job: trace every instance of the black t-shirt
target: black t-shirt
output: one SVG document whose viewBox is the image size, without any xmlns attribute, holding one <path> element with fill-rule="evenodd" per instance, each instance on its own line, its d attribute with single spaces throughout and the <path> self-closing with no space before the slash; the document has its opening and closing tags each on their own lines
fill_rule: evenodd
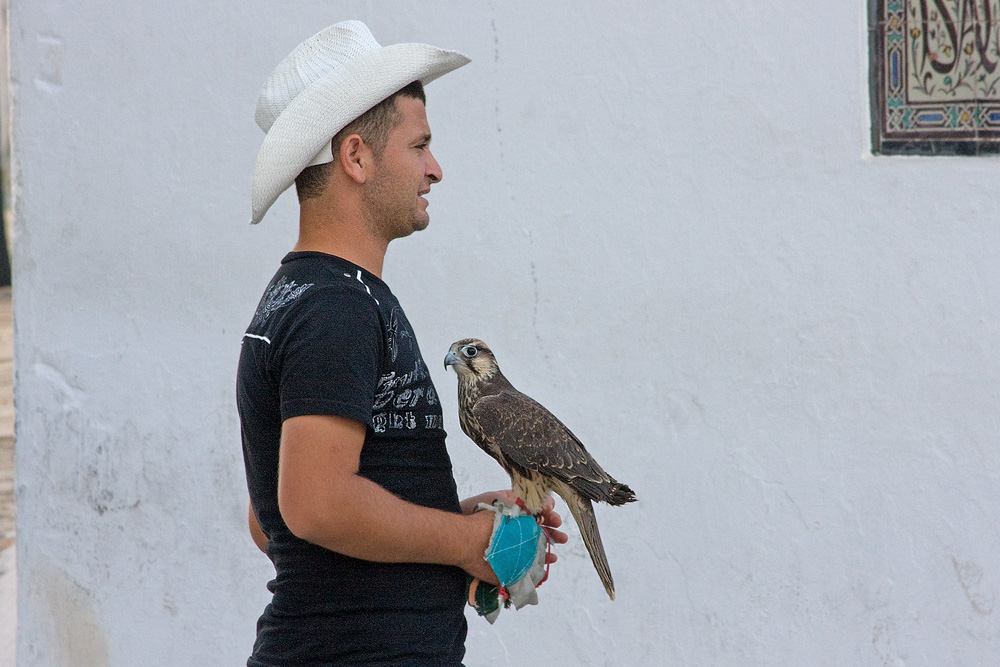
<svg viewBox="0 0 1000 667">
<path fill-rule="evenodd" d="M 284 667 L 288 665 L 460 665 L 467 628 L 464 615 L 465 576 L 461 569 L 439 565 L 378 563 L 351 558 L 296 538 L 285 525 L 277 505 L 278 454 L 282 420 L 301 415 L 334 415 L 353 419 L 368 425 L 358 473 L 409 502 L 458 513 L 460 509 L 450 459 L 446 450 L 440 403 L 407 318 L 386 284 L 372 274 L 341 258 L 317 252 L 288 253 L 264 294 L 243 340 L 237 382 L 237 395 L 248 487 L 256 516 L 268 540 L 268 555 L 276 569 L 276 578 L 267 585 L 274 597 L 260 618 L 250 667 Z"/>
</svg>

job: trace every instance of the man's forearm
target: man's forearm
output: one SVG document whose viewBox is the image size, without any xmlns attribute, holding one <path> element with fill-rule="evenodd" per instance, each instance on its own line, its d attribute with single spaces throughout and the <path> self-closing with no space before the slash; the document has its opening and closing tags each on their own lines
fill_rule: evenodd
<svg viewBox="0 0 1000 667">
<path fill-rule="evenodd" d="M 290 529 L 296 536 L 323 547 L 355 558 L 383 562 L 437 563 L 457 566 L 484 580 L 496 580 L 483 555 L 493 527 L 491 515 L 463 515 L 420 506 L 404 501 L 368 479 L 352 473 L 330 480 L 329 491 L 323 498 L 312 498 L 311 509 L 307 514 L 299 511 L 291 522 L 285 517 Z"/>
<path fill-rule="evenodd" d="M 402 500 L 375 483 L 358 475 L 360 456 L 366 434 L 366 425 L 349 419 L 320 415 L 304 415 L 283 421 L 278 470 L 278 504 L 281 515 L 291 532 L 302 539 L 346 555 L 371 561 L 433 563 L 459 566 L 479 578 L 495 582 L 495 576 L 483 557 L 492 529 L 492 518 L 481 515 L 468 516 L 418 506 Z"/>
</svg>

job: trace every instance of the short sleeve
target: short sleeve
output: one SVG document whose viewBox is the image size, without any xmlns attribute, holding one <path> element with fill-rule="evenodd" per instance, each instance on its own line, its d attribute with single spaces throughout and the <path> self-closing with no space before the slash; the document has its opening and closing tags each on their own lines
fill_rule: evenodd
<svg viewBox="0 0 1000 667">
<path fill-rule="evenodd" d="M 329 415 L 345 417 L 371 426 L 373 406 L 383 345 L 382 328 L 377 305 L 370 296 L 353 289 L 318 288 L 302 298 L 289 313 L 279 355 L 277 372 L 282 420 L 304 415 Z"/>
</svg>

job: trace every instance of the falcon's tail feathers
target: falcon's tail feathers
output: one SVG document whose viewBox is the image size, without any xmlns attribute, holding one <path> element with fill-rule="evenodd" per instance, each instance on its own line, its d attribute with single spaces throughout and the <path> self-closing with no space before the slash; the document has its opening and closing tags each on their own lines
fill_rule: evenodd
<svg viewBox="0 0 1000 667">
<path fill-rule="evenodd" d="M 579 528 L 584 542 L 591 557 L 592 561 L 611 600 L 615 599 L 614 583 L 601 539 L 592 504 L 590 500 L 575 493 L 568 497 L 563 497 Z"/>
<path fill-rule="evenodd" d="M 607 502 L 612 505 L 616 506 L 635 501 L 636 497 L 634 493 L 628 485 L 614 481 L 611 487 Z"/>
</svg>

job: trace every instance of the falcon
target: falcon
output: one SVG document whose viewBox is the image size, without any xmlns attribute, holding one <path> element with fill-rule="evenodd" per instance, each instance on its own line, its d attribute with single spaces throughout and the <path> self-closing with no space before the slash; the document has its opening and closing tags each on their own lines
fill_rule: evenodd
<svg viewBox="0 0 1000 667">
<path fill-rule="evenodd" d="M 454 342 L 444 360 L 445 368 L 454 367 L 458 378 L 459 419 L 462 429 L 477 445 L 496 460 L 511 477 L 513 490 L 529 512 L 538 517 L 550 492 L 555 492 L 565 501 L 578 526 L 594 565 L 610 598 L 615 599 L 614 585 L 591 502 L 601 501 L 617 506 L 637 500 L 633 491 L 607 474 L 570 430 L 541 404 L 515 389 L 500 371 L 494 353 L 480 340 L 471 338 Z"/>
</svg>

